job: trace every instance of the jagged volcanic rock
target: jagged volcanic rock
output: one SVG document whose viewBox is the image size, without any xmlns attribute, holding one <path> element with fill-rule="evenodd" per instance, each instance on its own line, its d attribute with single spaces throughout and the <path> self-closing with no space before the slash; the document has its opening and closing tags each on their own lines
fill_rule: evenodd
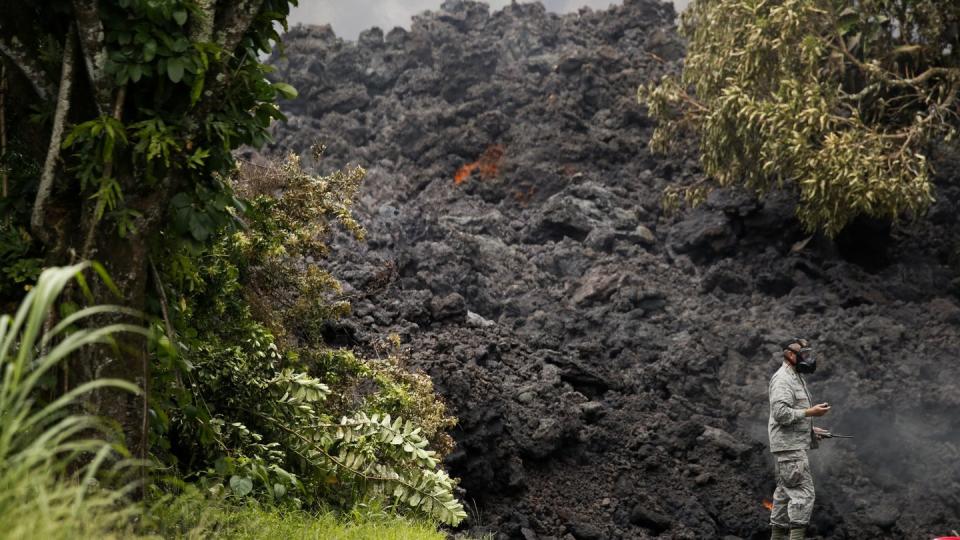
<svg viewBox="0 0 960 540">
<path fill-rule="evenodd" d="M 812 456 L 818 499 L 810 534 L 822 538 L 928 538 L 960 526 L 960 329 L 956 271 L 947 266 L 957 249 L 957 167 L 944 164 L 938 202 L 926 218 L 894 228 L 854 226 L 836 242 L 805 235 L 793 217 L 793 195 L 779 192 L 761 200 L 736 191 L 717 192 L 700 208 L 668 217 L 660 207 L 661 192 L 668 183 L 690 181 L 700 175 L 695 159 L 652 155 L 646 150 L 652 123 L 634 97 L 637 86 L 678 68 L 684 49 L 673 29 L 673 7 L 650 0 L 627 0 L 624 6 L 563 16 L 548 13 L 538 4 L 515 4 L 493 14 L 484 4 L 456 0 L 414 19 L 412 30 L 368 30 L 355 43 L 338 40 L 328 27 L 298 27 L 286 34 L 286 57 L 274 58 L 278 78 L 295 84 L 301 97 L 285 105 L 290 121 L 277 129 L 272 153 L 303 152 L 317 140 L 329 145 L 320 172 L 357 162 L 370 171 L 356 210 L 370 235 L 365 246 L 341 238 L 329 264 L 353 297 L 354 315 L 329 327 L 330 343 L 362 347 L 392 331 L 404 337 L 414 365 L 428 371 L 460 420 L 450 464 L 474 513 L 466 527 L 502 538 L 766 538 L 768 514 L 761 504 L 774 488 L 773 467 L 766 447 L 767 381 L 777 365 L 778 342 L 798 334 L 812 340 L 823 367 L 809 379 L 815 400 L 832 402 L 834 411 L 819 423 L 856 439 L 827 441 Z"/>
</svg>

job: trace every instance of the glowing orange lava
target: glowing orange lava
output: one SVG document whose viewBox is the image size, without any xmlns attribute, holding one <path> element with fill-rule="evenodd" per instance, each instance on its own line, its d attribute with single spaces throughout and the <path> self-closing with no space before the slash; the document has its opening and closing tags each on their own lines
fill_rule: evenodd
<svg viewBox="0 0 960 540">
<path fill-rule="evenodd" d="M 480 176 L 484 179 L 490 179 L 496 177 L 499 173 L 499 166 L 505 152 L 505 148 L 502 145 L 496 144 L 488 147 L 476 162 L 466 164 L 459 168 L 454 177 L 454 181 L 455 185 L 459 185 L 465 182 L 470 177 L 474 170 L 479 169 Z"/>
<path fill-rule="evenodd" d="M 773 506 L 773 504 L 771 501 L 764 499 L 762 503 L 763 506 L 768 510 L 772 510 Z"/>
<path fill-rule="evenodd" d="M 455 185 L 459 185 L 467 180 L 474 170 L 478 165 L 477 161 L 463 166 L 459 168 L 455 175 L 454 179 Z"/>
</svg>

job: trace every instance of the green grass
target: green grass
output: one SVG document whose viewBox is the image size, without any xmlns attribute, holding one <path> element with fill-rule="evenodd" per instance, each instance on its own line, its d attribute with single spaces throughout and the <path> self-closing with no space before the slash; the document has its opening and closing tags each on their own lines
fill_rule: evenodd
<svg viewBox="0 0 960 540">
<path fill-rule="evenodd" d="M 96 315 L 121 312 L 122 308 L 104 306 L 82 309 L 65 318 L 48 330 L 44 323 L 65 285 L 89 265 L 81 264 L 72 267 L 44 269 L 37 283 L 25 297 L 14 315 L 0 315 L 0 538 L 57 540 L 81 537 L 110 538 L 110 531 L 122 528 L 135 509 L 123 501 L 133 485 L 120 483 L 113 489 L 101 489 L 95 479 L 108 468 L 123 469 L 124 463 L 116 449 L 100 436 L 106 429 L 102 421 L 92 416 L 73 413 L 79 400 L 92 391 L 109 387 L 137 393 L 137 388 L 129 382 L 102 379 L 82 384 L 48 402 L 37 402 L 45 376 L 54 373 L 60 362 L 85 346 L 110 343 L 110 336 L 118 332 L 143 332 L 141 328 L 120 324 L 92 328 L 72 327 Z"/>
<path fill-rule="evenodd" d="M 239 540 L 268 539 L 379 540 L 445 540 L 446 535 L 439 532 L 434 524 L 413 521 L 400 517 L 381 513 L 356 515 L 351 518 L 329 513 L 310 513 L 298 510 L 285 510 L 252 502 L 243 506 L 228 501 L 200 500 L 195 496 L 185 495 L 154 504 L 149 516 L 150 523 L 144 532 L 163 538 L 197 539 L 214 537 Z"/>
</svg>

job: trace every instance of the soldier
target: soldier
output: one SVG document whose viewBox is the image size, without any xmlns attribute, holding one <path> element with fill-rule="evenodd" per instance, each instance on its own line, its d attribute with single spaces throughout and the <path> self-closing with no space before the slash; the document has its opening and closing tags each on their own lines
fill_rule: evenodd
<svg viewBox="0 0 960 540">
<path fill-rule="evenodd" d="M 815 495 L 813 482 L 806 450 L 818 447 L 818 441 L 827 431 L 813 426 L 812 418 L 826 415 L 830 409 L 828 402 L 813 406 L 802 374 L 813 373 L 816 368 L 816 361 L 806 339 L 795 338 L 785 343 L 783 352 L 784 362 L 778 371 L 772 376 L 769 386 L 770 414 L 768 424 L 768 432 L 771 451 L 775 457 L 777 485 L 773 498 L 773 507 L 771 513 L 772 540 L 803 540 L 812 512 Z"/>
</svg>

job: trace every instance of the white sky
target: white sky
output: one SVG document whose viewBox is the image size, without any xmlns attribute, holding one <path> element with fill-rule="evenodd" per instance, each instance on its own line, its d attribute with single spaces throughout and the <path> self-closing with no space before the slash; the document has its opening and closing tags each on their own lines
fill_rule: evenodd
<svg viewBox="0 0 960 540">
<path fill-rule="evenodd" d="M 291 24 L 301 23 L 308 24 L 330 24 L 337 36 L 347 39 L 355 39 L 361 30 L 376 26 L 387 32 L 395 26 L 410 27 L 410 16 L 426 10 L 436 10 L 442 4 L 442 0 L 300 0 L 298 7 L 294 8 L 289 19 Z M 603 9 L 612 4 L 620 4 L 623 0 L 541 0 L 548 10 L 563 13 L 575 11 L 581 7 L 588 6 L 594 9 Z M 493 12 L 509 4 L 514 0 L 486 0 Z M 685 8 L 689 0 L 673 0 L 678 10 Z"/>
</svg>

